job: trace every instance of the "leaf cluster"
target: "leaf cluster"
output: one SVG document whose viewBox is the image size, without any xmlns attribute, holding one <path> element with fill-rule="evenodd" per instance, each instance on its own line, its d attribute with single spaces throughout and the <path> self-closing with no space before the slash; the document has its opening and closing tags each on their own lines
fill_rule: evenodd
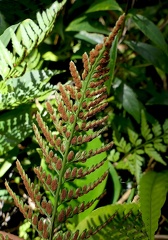
<svg viewBox="0 0 168 240">
<path fill-rule="evenodd" d="M 113 132 L 113 138 L 116 149 L 111 150 L 110 154 L 108 159 L 114 163 L 117 169 L 126 169 L 130 171 L 136 178 L 137 182 L 139 182 L 142 170 L 142 166 L 145 166 L 150 160 L 158 162 L 164 165 L 167 165 L 163 158 L 161 154 L 166 152 L 167 150 L 168 138 L 167 140 L 168 133 L 167 129 L 168 125 L 168 121 L 166 120 L 162 127 L 155 119 L 154 123 L 150 126 L 147 122 L 146 117 L 143 110 L 141 113 L 141 124 L 140 133 L 138 133 L 134 130 L 128 127 L 127 128 L 127 141 L 123 136 L 119 136 L 119 134 L 117 130 Z"/>
<path fill-rule="evenodd" d="M 167 35 L 165 1 L 155 6 L 139 9 L 139 2 L 134 2 L 134 9 L 129 9 L 124 26 L 119 33 L 112 34 L 103 41 L 104 35 L 108 35 L 118 17 L 124 8 L 124 3 L 119 5 L 115 0 L 96 1 L 92 2 L 79 0 L 73 3 L 69 1 L 55 2 L 52 5 L 50 0 L 40 2 L 27 0 L 23 2 L 19 0 L 11 2 L 21 4 L 17 9 L 17 16 L 11 26 L 7 28 L 14 16 L 10 15 L 10 6 L 7 18 L 3 10 L 5 4 L 2 0 L 0 19 L 4 33 L 0 37 L 0 72 L 1 76 L 0 87 L 0 108 L 2 112 L 0 118 L 0 156 L 0 176 L 7 176 L 10 186 L 13 180 L 17 182 L 19 191 L 24 191 L 19 178 L 12 180 L 7 175 L 7 171 L 13 171 L 13 162 L 19 157 L 17 167 L 26 188 L 28 199 L 32 198 L 35 209 L 23 199 L 18 198 L 6 182 L 7 187 L 15 202 L 41 238 L 48 239 L 107 239 L 110 235 L 112 239 L 148 239 L 152 240 L 157 229 L 162 207 L 167 204 L 166 196 L 167 192 L 167 171 L 160 172 L 160 169 L 166 169 L 168 135 L 167 94 L 167 76 L 168 48 L 165 40 Z M 36 119 L 34 127 L 35 136 L 40 147 L 38 151 L 41 159 L 41 163 L 35 152 L 36 145 L 32 136 L 32 125 L 35 114 Z M 57 83 L 57 69 L 66 71 L 61 76 L 61 84 L 55 86 L 51 85 L 52 79 Z M 25 162 L 29 162 L 31 168 L 38 162 L 39 167 L 36 166 L 30 180 Z M 28 136 L 30 140 L 28 148 L 21 144 Z M 47 110 L 42 101 L 48 97 L 52 100 L 47 103 Z M 128 204 L 139 197 L 139 204 Z M 69 75 L 69 60 L 75 60 L 75 64 L 71 61 L 70 66 L 71 77 Z M 103 197 L 105 185 L 107 190 L 107 197 Z M 106 205 L 93 211 L 99 201 L 99 206 Z M 28 233 L 20 228 L 26 239 Z M 111 144 L 104 144 L 113 141 L 113 148 L 110 152 Z M 64 6 L 63 11 L 57 16 L 57 12 Z M 56 89 L 56 95 L 48 95 Z M 108 198 L 109 205 L 102 203 Z M 127 204 L 115 205 L 116 201 Z M 30 239 L 35 239 L 36 234 L 32 234 Z M 131 173 L 131 177 L 127 176 L 127 172 Z M 163 212 L 164 219 L 168 216 Z M 26 19 L 28 14 L 32 19 Z M 37 107 L 40 112 L 36 115 Z M 111 176 L 112 183 L 108 184 Z M 36 98 L 36 107 L 33 103 Z M 108 101 L 108 107 L 103 111 L 106 106 Z M 96 43 L 96 48 L 92 49 Z"/>
</svg>

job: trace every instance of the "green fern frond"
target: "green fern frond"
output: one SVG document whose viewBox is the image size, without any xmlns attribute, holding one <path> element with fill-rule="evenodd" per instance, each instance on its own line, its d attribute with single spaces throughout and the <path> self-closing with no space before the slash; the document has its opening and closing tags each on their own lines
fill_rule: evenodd
<svg viewBox="0 0 168 240">
<path fill-rule="evenodd" d="M 1 83 L 3 83 L 4 88 L 1 88 L 0 99 L 0 110 L 7 109 L 11 109 L 22 104 L 27 103 L 28 103 L 41 96 L 45 95 L 49 92 L 50 92 L 55 88 L 48 83 L 50 79 L 54 74 L 55 73 L 49 70 L 33 70 L 30 72 L 26 72 L 23 76 L 16 78 L 11 78 L 6 80 L 1 81 Z"/>
<path fill-rule="evenodd" d="M 79 223 L 75 230 L 79 230 L 81 232 L 86 231 L 86 233 L 92 232 L 96 232 L 88 239 L 93 240 L 100 240 L 98 239 L 104 240 L 109 239 L 114 240 L 118 239 L 123 240 L 128 240 L 143 239 L 148 240 L 148 238 L 143 221 L 142 220 L 141 214 L 139 210 L 139 205 L 131 203 L 132 204 L 122 204 L 110 205 L 96 209 L 86 217 L 83 221 Z M 93 227 L 94 225 L 95 229 Z"/>
<path fill-rule="evenodd" d="M 148 236 L 150 240 L 154 240 L 154 234 L 158 227 L 158 221 L 161 214 L 161 209 L 166 199 L 166 197 L 168 189 L 168 173 L 167 171 L 158 173 L 153 171 L 152 171 L 145 173 L 142 177 L 140 181 L 139 188 L 140 203 L 140 207 L 142 214 L 142 218 L 145 225 Z"/>
<path fill-rule="evenodd" d="M 44 171 L 42 167 L 36 167 L 34 170 L 41 185 L 50 193 L 50 197 L 46 194 L 41 192 L 39 187 L 33 185 L 28 178 L 19 162 L 17 160 L 17 167 L 28 193 L 35 204 L 36 208 L 35 212 L 30 208 L 25 210 L 24 214 L 37 230 L 41 238 L 51 240 L 72 239 L 72 240 L 88 238 L 91 234 L 84 231 L 79 234 L 79 231 L 71 232 L 66 226 L 66 222 L 83 212 L 89 211 L 104 194 L 104 192 L 101 186 L 107 178 L 108 172 L 108 164 L 105 152 L 111 148 L 113 144 L 112 142 L 106 145 L 95 146 L 95 141 L 97 141 L 99 135 L 107 129 L 105 125 L 107 117 L 101 118 L 96 115 L 100 112 L 107 106 L 107 90 L 104 83 L 110 78 L 109 63 L 109 54 L 112 42 L 117 34 L 124 19 L 124 15 L 122 15 L 117 22 L 112 32 L 109 37 L 105 38 L 103 43 L 98 45 L 90 52 L 89 57 L 85 52 L 83 59 L 84 70 L 81 77 L 78 72 L 74 63 L 70 61 L 70 70 L 74 83 L 65 85 L 59 84 L 58 89 L 55 95 L 55 106 L 48 102 L 46 104 L 48 115 L 53 123 L 53 127 L 49 127 L 38 112 L 36 119 L 38 123 L 33 125 L 36 138 L 42 152 L 45 163 L 50 171 Z M 45 27 L 40 15 L 38 15 L 38 22 L 41 28 Z M 7 184 L 6 185 L 12 196 L 12 193 Z M 47 16 L 43 14 L 43 19 Z M 40 213 L 38 216 L 36 212 Z"/>
<path fill-rule="evenodd" d="M 37 13 L 36 21 L 30 20 L 32 19 L 27 19 L 15 26 L 12 26 L 6 29 L 3 35 L 0 39 L 0 74 L 2 79 L 6 79 L 21 76 L 26 70 L 28 62 L 30 69 L 30 64 L 28 58 L 29 54 L 45 39 L 48 34 L 52 31 L 56 17 L 58 12 L 62 7 L 65 4 L 66 0 L 63 0 L 60 4 L 56 1 L 45 11 Z M 7 47 L 7 46 L 11 41 L 13 48 L 10 52 Z M 6 36 L 9 35 L 8 40 L 4 40 L 4 36 Z"/>
<path fill-rule="evenodd" d="M 0 119 L 0 155 L 2 155 L 8 152 L 9 151 L 22 141 L 28 136 L 32 133 L 32 122 L 31 109 L 30 105 L 25 106 L 23 105 L 13 110 L 9 111 L 5 113 L 1 114 Z"/>
</svg>

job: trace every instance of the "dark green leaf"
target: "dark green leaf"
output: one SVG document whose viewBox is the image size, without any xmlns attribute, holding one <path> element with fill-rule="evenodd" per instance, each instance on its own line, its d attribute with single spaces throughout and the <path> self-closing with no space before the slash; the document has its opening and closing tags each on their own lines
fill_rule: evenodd
<svg viewBox="0 0 168 240">
<path fill-rule="evenodd" d="M 118 175 L 117 172 L 112 164 L 109 162 L 109 172 L 113 182 L 113 195 L 114 193 L 112 203 L 116 203 L 119 198 L 121 190 L 121 183 Z"/>
<path fill-rule="evenodd" d="M 98 11 L 102 11 L 115 10 L 122 11 L 122 10 L 118 4 L 115 0 L 98 0 L 100 1 L 95 1 L 90 7 L 87 11 L 86 13 L 89 13 Z"/>
<path fill-rule="evenodd" d="M 168 92 L 162 92 L 160 93 L 159 93 L 148 101 L 146 104 L 149 105 L 168 105 Z"/>
<path fill-rule="evenodd" d="M 167 73 L 168 73 L 168 56 L 160 49 L 149 44 L 144 43 L 140 42 L 135 43 L 137 42 L 132 41 L 128 42 L 127 40 L 126 44 L 135 51 L 139 54 L 150 63 L 161 69 Z"/>
<path fill-rule="evenodd" d="M 159 218 L 161 215 L 161 209 L 166 199 L 167 192 L 168 188 L 167 189 L 168 183 L 168 172 L 159 173 L 151 171 L 146 173 L 141 177 L 139 188 L 140 204 L 140 208 L 142 213 L 142 217 L 143 221 L 145 224 L 149 239 L 152 240 L 154 239 L 154 234 L 158 227 L 158 222 Z"/>
<path fill-rule="evenodd" d="M 156 46 L 163 50 L 163 52 L 165 52 L 168 56 L 168 46 L 162 34 L 159 29 L 155 24 L 145 17 L 137 14 L 138 15 L 133 15 L 132 20 L 133 18 L 133 20 L 141 31 L 153 42 L 157 45 Z"/>
<path fill-rule="evenodd" d="M 108 94 L 110 94 L 111 85 L 114 78 L 114 72 L 116 63 L 117 55 L 117 48 L 119 36 L 120 32 L 115 38 L 112 44 L 112 46 L 110 50 L 110 61 L 109 65 L 110 71 L 110 77 L 108 81 L 106 82 L 107 90 Z"/>
<path fill-rule="evenodd" d="M 124 109 L 130 114 L 131 114 L 138 123 L 140 122 L 140 113 L 142 108 L 142 104 L 139 102 L 135 93 L 132 88 L 125 84 L 121 84 L 119 88 L 117 90 L 119 98 L 122 104 Z"/>
<path fill-rule="evenodd" d="M 0 11 L 0 35 L 3 33 L 8 26 L 7 22 L 5 21 L 4 17 L 1 13 Z"/>
<path fill-rule="evenodd" d="M 105 28 L 104 29 L 100 23 L 96 23 L 96 24 L 90 21 L 87 17 L 88 16 L 83 16 L 79 18 L 77 18 L 70 23 L 69 25 L 66 29 L 66 31 L 77 31 L 77 32 L 82 30 L 88 32 L 98 33 L 109 34 L 109 30 L 108 32 Z"/>
</svg>

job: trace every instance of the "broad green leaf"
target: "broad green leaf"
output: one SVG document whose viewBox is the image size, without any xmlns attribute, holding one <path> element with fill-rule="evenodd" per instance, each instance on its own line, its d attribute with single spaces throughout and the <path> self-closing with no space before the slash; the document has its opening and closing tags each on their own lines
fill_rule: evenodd
<svg viewBox="0 0 168 240">
<path fill-rule="evenodd" d="M 158 172 L 157 172 L 152 171 L 145 173 L 140 180 L 139 188 L 140 204 L 140 210 L 141 208 L 143 222 L 145 223 L 146 230 L 148 234 L 148 236 L 150 240 L 154 240 L 154 234 L 158 227 L 158 221 L 161 215 L 161 209 L 166 199 L 166 197 L 168 189 L 168 172 L 162 172 L 158 173 Z"/>
<path fill-rule="evenodd" d="M 68 31 L 75 31 L 80 32 L 82 28 L 83 31 L 89 32 L 93 32 L 105 34 L 109 34 L 109 30 L 108 32 L 105 28 L 104 29 L 100 23 L 96 23 L 90 22 L 90 20 L 86 17 L 88 16 L 84 16 L 77 18 L 71 22 L 65 30 Z"/>
<path fill-rule="evenodd" d="M 108 161 L 104 161 L 106 162 L 98 169 L 87 176 L 83 179 L 77 179 L 72 183 L 79 187 L 89 183 L 93 182 L 106 171 L 108 170 Z M 81 197 L 79 197 L 77 203 L 76 201 L 74 206 L 78 203 L 87 202 L 89 198 L 91 200 L 96 198 L 102 193 L 103 193 L 106 183 L 107 178 L 104 181 L 91 191 Z M 107 157 L 105 152 L 102 153 L 96 156 L 94 156 L 87 160 L 86 163 L 83 163 L 82 166 L 88 167 L 88 168 L 92 166 L 92 165 L 100 162 Z M 102 144 L 99 138 L 96 138 L 87 144 L 87 146 L 85 150 L 87 151 L 96 149 L 102 146 Z M 83 219 L 94 209 L 98 202 L 97 200 L 89 209 L 75 217 L 74 219 L 77 218 L 79 219 L 76 221 L 80 222 Z"/>
<path fill-rule="evenodd" d="M 104 35 L 95 33 L 91 33 L 84 31 L 80 31 L 79 33 L 75 35 L 75 38 L 77 38 L 85 41 L 95 45 L 95 44 L 102 43 L 104 38 Z"/>
<path fill-rule="evenodd" d="M 162 34 L 159 29 L 155 24 L 145 17 L 137 14 L 138 15 L 133 15 L 132 19 L 141 31 L 153 42 L 157 47 L 161 49 L 168 55 L 168 46 Z"/>
<path fill-rule="evenodd" d="M 168 73 L 168 57 L 165 53 L 165 52 L 160 49 L 149 44 L 143 43 L 142 42 L 126 41 L 126 44 L 135 51 L 139 54 L 146 60 L 150 63 Z"/>
<path fill-rule="evenodd" d="M 140 113 L 142 108 L 142 104 L 139 102 L 135 93 L 127 84 L 124 83 L 120 85 L 120 87 L 116 90 L 118 93 L 119 99 L 122 104 L 124 109 L 130 114 L 131 114 L 138 123 L 140 122 Z"/>
<path fill-rule="evenodd" d="M 95 1 L 86 12 L 86 13 L 90 13 L 98 11 L 102 11 L 115 10 L 122 11 L 121 7 L 118 4 L 115 0 L 97 0 L 99 1 Z"/>
<path fill-rule="evenodd" d="M 111 191 L 113 188 L 113 196 L 112 203 L 116 203 L 120 196 L 121 190 L 121 183 L 119 178 L 119 174 L 118 176 L 117 172 L 112 164 L 109 161 L 109 173 L 112 179 L 113 185 L 111 188 Z"/>
<path fill-rule="evenodd" d="M 106 82 L 107 90 L 108 94 L 110 94 L 111 85 L 114 78 L 114 72 L 116 63 L 117 55 L 117 49 L 118 41 L 120 33 L 120 31 L 115 38 L 112 44 L 112 46 L 110 50 L 110 60 L 109 64 L 110 72 L 110 77 L 108 81 Z"/>
</svg>

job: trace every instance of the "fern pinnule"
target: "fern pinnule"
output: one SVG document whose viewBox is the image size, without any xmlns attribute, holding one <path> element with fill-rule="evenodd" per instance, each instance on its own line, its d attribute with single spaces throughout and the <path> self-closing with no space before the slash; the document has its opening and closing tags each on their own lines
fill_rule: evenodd
<svg viewBox="0 0 168 240">
<path fill-rule="evenodd" d="M 30 182 L 30 180 L 22 167 L 19 161 L 17 159 L 16 164 L 17 168 L 22 179 L 25 187 L 32 201 L 34 202 L 35 198 L 34 200 L 34 184 Z"/>
<path fill-rule="evenodd" d="M 74 62 L 71 61 L 70 63 L 70 67 L 69 67 L 71 75 L 72 75 L 73 79 L 74 82 L 77 89 L 81 89 L 82 85 L 81 79 L 79 74 L 74 63 Z"/>
</svg>

